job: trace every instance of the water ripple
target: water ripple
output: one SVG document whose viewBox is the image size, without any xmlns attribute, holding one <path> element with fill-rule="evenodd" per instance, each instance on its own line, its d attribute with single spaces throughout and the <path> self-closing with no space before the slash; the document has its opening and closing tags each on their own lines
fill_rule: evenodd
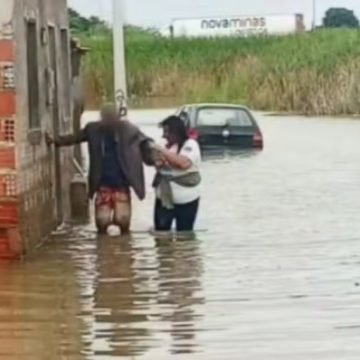
<svg viewBox="0 0 360 360">
<path fill-rule="evenodd" d="M 360 258 L 360 229 L 358 215 L 360 169 L 357 165 L 360 157 L 359 122 L 343 120 L 287 118 L 260 118 L 266 141 L 265 152 L 216 153 L 206 157 L 203 167 L 203 196 L 198 227 L 204 231 L 199 232 L 196 239 L 185 241 L 156 240 L 145 231 L 151 226 L 153 194 L 150 187 L 152 170 L 148 170 L 147 184 L 150 197 L 143 203 L 134 203 L 134 235 L 128 239 L 115 236 L 97 238 L 93 226 L 75 229 L 67 237 L 57 236 L 25 263 L 0 265 L 0 359 L 135 359 L 228 360 L 289 360 L 358 360 L 360 355 L 358 314 L 360 310 L 359 266 Z M 151 135 L 158 136 L 158 128 L 148 125 L 142 129 Z M 153 112 L 140 121 L 147 124 L 157 113 Z M 141 117 L 147 113 L 139 112 L 135 116 Z"/>
</svg>

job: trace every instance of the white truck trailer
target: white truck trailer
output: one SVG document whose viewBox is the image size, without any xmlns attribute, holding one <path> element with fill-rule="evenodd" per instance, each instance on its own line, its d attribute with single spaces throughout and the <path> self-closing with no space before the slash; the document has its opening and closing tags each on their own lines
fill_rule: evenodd
<svg viewBox="0 0 360 360">
<path fill-rule="evenodd" d="M 243 16 L 239 15 L 224 17 L 210 17 L 194 18 L 174 19 L 171 24 L 166 30 L 162 31 L 163 35 L 174 37 L 211 37 L 240 36 L 245 37 L 253 35 L 282 35 L 305 31 L 304 18 L 303 14 L 291 14 L 287 15 Z"/>
</svg>

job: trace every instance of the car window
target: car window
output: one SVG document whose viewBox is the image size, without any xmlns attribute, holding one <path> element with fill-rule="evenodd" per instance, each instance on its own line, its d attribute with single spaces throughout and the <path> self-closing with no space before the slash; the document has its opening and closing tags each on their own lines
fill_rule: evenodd
<svg viewBox="0 0 360 360">
<path fill-rule="evenodd" d="M 197 119 L 197 126 L 225 126 L 227 125 L 232 126 L 241 126 L 245 127 L 254 125 L 252 120 L 248 112 L 242 109 L 232 108 L 202 108 L 198 110 Z"/>
</svg>

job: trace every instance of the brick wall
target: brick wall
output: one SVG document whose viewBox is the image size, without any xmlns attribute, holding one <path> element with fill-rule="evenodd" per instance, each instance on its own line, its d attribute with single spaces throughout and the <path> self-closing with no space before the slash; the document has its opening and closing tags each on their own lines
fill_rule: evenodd
<svg viewBox="0 0 360 360">
<path fill-rule="evenodd" d="M 0 17 L 0 254 L 4 257 L 13 257 L 19 250 L 18 221 L 19 223 L 18 212 L 17 183 L 15 156 L 15 128 L 16 106 L 16 98 L 14 78 L 14 59 L 15 61 L 13 36 L 11 24 L 13 1 L 9 1 L 5 6 L 5 10 Z"/>
<path fill-rule="evenodd" d="M 61 179 L 57 182 L 55 175 L 55 165 L 56 155 L 53 149 L 49 149 L 44 140 L 44 132 L 54 132 L 54 127 L 59 129 L 59 133 L 66 133 L 72 130 L 71 109 L 66 108 L 70 102 L 65 97 L 70 95 L 70 91 L 65 91 L 68 84 L 64 71 L 64 58 L 60 32 L 68 31 L 66 0 L 0 0 L 6 11 L 0 14 L 0 257 L 19 257 L 39 245 L 59 223 L 66 220 L 69 213 L 69 184 L 73 174 L 72 157 L 72 149 L 61 150 L 58 158 L 61 171 Z M 36 26 L 39 97 L 39 124 L 37 128 L 30 127 L 29 117 L 30 111 L 28 84 L 26 25 L 27 21 L 35 22 Z M 55 69 L 51 67 L 51 61 L 49 39 L 49 25 L 53 28 L 55 36 Z M 56 101 L 51 97 L 57 85 L 56 99 L 59 106 L 55 107 Z M 56 68 L 57 79 L 54 83 L 53 73 Z M 61 212 L 56 204 L 61 201 Z M 66 63 L 70 67 L 70 57 Z M 3 18 L 6 13 L 7 19 Z"/>
</svg>

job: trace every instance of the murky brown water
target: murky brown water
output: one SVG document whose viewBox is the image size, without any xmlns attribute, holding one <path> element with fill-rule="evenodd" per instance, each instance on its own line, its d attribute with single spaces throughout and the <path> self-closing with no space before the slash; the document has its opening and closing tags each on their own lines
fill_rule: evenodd
<svg viewBox="0 0 360 360">
<path fill-rule="evenodd" d="M 360 355 L 360 227 L 359 223 L 360 193 L 360 122 L 344 120 L 319 120 L 288 118 L 260 118 L 266 142 L 264 152 L 257 154 L 244 153 L 223 158 L 215 157 L 204 162 L 203 201 L 198 226 L 201 230 L 195 240 L 174 242 L 156 241 L 143 231 L 151 226 L 152 195 L 142 204 L 136 203 L 134 227 L 137 232 L 130 238 L 112 237 L 97 239 L 91 227 L 76 230 L 66 238 L 59 236 L 23 264 L 0 264 L 0 359 L 111 359 L 272 360 L 358 360 Z M 136 112 L 134 117 L 148 134 L 157 134 L 159 130 L 149 124 L 164 113 L 154 112 Z"/>
</svg>

